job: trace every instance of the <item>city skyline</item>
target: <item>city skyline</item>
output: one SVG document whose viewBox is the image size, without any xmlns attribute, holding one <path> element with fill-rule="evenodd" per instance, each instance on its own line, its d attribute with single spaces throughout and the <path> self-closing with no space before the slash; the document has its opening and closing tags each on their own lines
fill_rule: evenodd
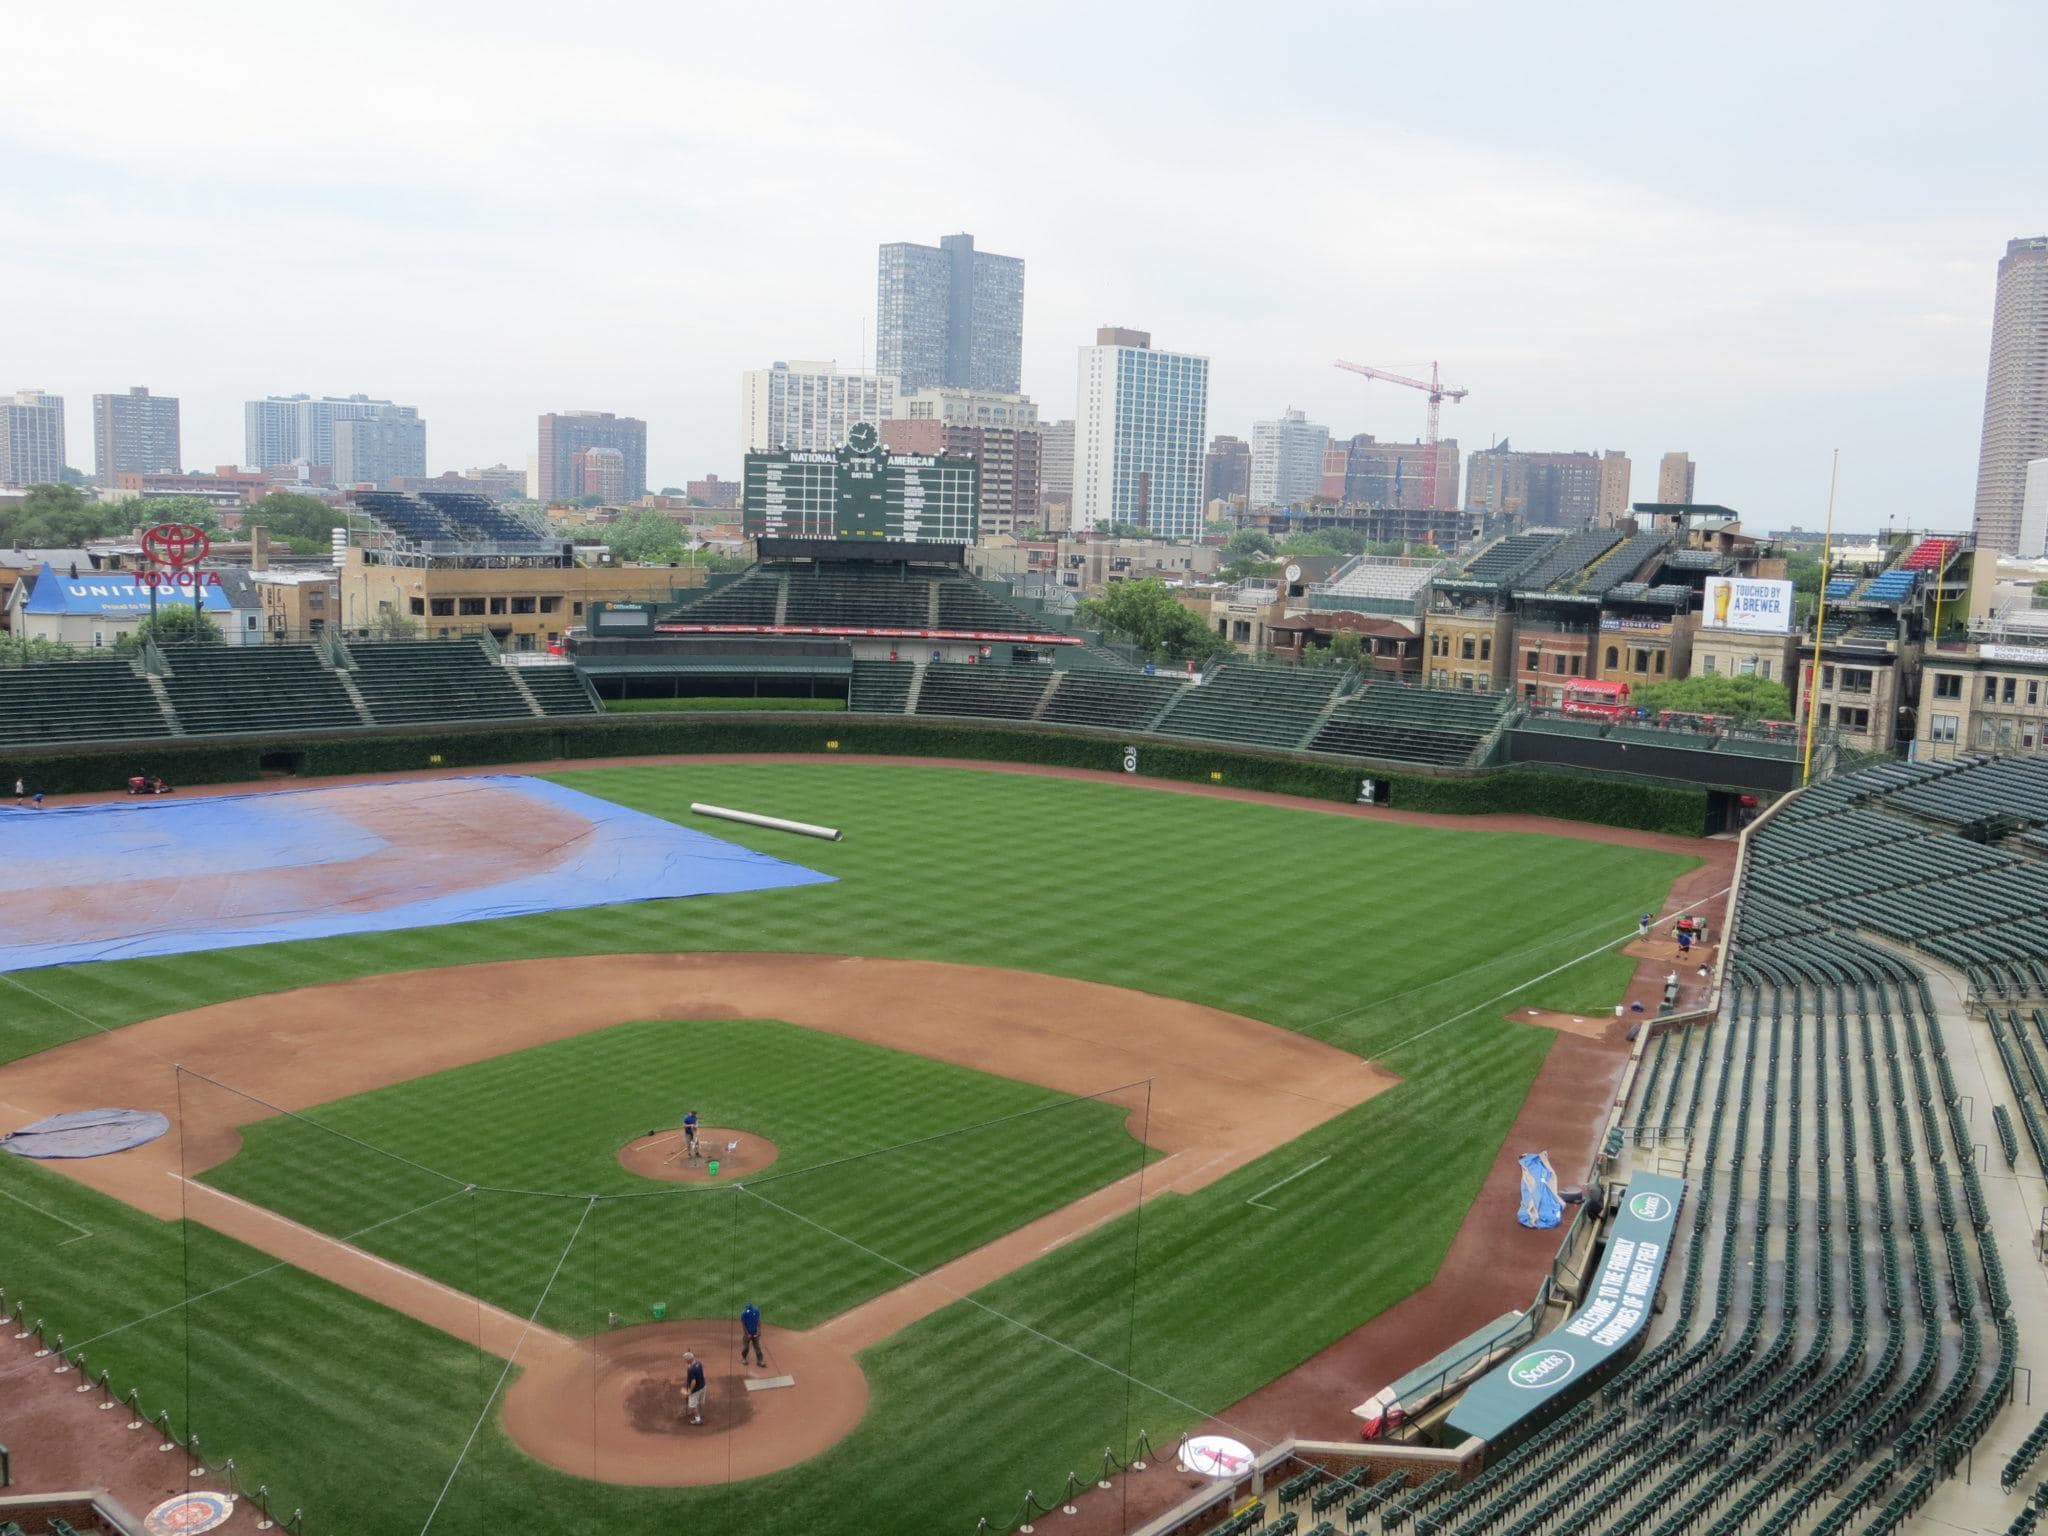
<svg viewBox="0 0 2048 1536">
<path fill-rule="evenodd" d="M 248 87 L 190 107 L 148 133 L 65 110 L 55 79 L 26 81 L 0 108 L 11 195 L 0 208 L 0 273 L 35 300 L 0 317 L 1 390 L 46 386 L 82 421 L 92 395 L 140 382 L 181 399 L 187 464 L 238 460 L 238 402 L 280 387 L 362 392 L 415 403 L 433 426 L 430 468 L 522 459 L 532 419 L 562 401 L 589 402 L 651 423 L 654 485 L 733 473 L 731 377 L 776 356 L 874 363 L 875 250 L 906 237 L 958 229 L 1030 265 L 1021 386 L 1052 420 L 1069 415 L 1076 353 L 1098 325 L 1132 317 L 1213 361 L 1212 429 L 1240 434 L 1290 400 L 1337 435 L 1407 441 L 1421 432 L 1421 400 L 1332 370 L 1340 355 L 1392 366 L 1434 358 L 1474 394 L 1445 418 L 1469 450 L 1503 437 L 1539 450 L 1622 447 L 1642 467 L 1684 442 L 1723 500 L 1761 527 L 1819 523 L 1831 447 L 1842 447 L 1841 525 L 1969 525 L 1996 259 L 2008 239 L 2041 230 L 2035 134 L 1995 65 L 2044 41 L 2048 20 L 2022 7 L 1966 6 L 1984 24 L 1932 29 L 1873 20 L 1848 45 L 1818 16 L 1773 17 L 1773 48 L 1756 50 L 1754 27 L 1589 8 L 1583 61 L 1603 90 L 1529 96 L 1522 70 L 1553 30 L 1547 18 L 1501 6 L 1433 19 L 1310 5 L 1260 36 L 1163 36 L 1137 18 L 1049 8 L 1003 81 L 968 66 L 1015 41 L 997 16 L 898 29 L 821 9 L 781 29 L 768 50 L 746 23 L 637 11 L 616 42 L 578 39 L 566 61 L 540 7 L 511 5 L 481 34 L 456 18 L 395 9 L 343 39 L 290 12 L 247 32 L 114 4 L 94 21 L 45 10 L 18 20 L 23 56 L 90 56 L 105 90 L 140 92 L 172 61 L 202 57 Z M 406 154 L 366 159 L 339 118 L 305 110 L 273 58 L 302 45 L 404 112 Z M 1467 86 L 1451 115 L 1422 75 L 1345 88 L 1365 45 L 1379 54 L 1457 47 Z M 935 131 L 945 122 L 1011 122 L 1032 139 L 1029 167 L 991 178 L 976 136 Z M 848 109 L 890 71 L 929 86 L 917 122 Z M 1287 100 L 1219 101 L 1203 82 L 1288 60 Z M 528 188 L 558 176 L 585 188 L 590 216 L 555 227 L 534 220 Z M 1285 235 L 1204 212 L 1233 204 L 1318 207 Z M 1707 134 L 1665 110 L 1673 92 L 1744 99 Z M 567 78 L 607 81 L 602 101 L 531 86 Z M 1335 183 L 1399 189 L 1332 207 L 1319 194 Z M 1128 91 L 1169 134 L 1127 133 Z M 1168 64 L 1131 83 L 1120 61 L 1157 54 Z M 1875 104 L 1910 80 L 1910 113 Z M 508 123 L 507 94 L 537 99 Z"/>
</svg>

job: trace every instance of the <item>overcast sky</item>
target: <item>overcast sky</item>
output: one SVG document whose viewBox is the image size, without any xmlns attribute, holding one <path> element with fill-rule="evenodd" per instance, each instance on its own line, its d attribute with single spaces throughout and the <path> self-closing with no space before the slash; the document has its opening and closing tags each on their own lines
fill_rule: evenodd
<svg viewBox="0 0 2048 1536">
<path fill-rule="evenodd" d="M 197 468 L 241 457 L 241 400 L 271 392 L 368 393 L 419 405 L 428 422 L 429 471 L 527 459 L 539 411 L 601 408 L 646 418 L 652 483 L 739 472 L 738 371 L 782 358 L 871 356 L 877 244 L 961 231 L 1027 262 L 1023 384 L 1049 418 L 1073 414 L 1076 347 L 1113 322 L 1212 358 L 1210 431 L 1237 432 L 1293 403 L 1341 433 L 1420 434 L 1422 397 L 1336 372 L 1334 358 L 1443 370 L 1473 394 L 1445 416 L 1463 445 L 1628 451 L 1639 500 L 1654 494 L 1657 455 L 1684 448 L 1699 462 L 1698 497 L 1741 508 L 1753 526 L 1819 525 L 1834 446 L 1841 447 L 1844 527 L 1969 525 L 1996 259 L 2009 236 L 2048 232 L 2048 145 L 2039 90 L 2048 5 L 1702 6 L 1304 3 L 1292 6 L 560 4 L 92 5 L 9 7 L 9 76 L 0 101 L 0 387 L 45 386 L 68 396 L 70 461 L 90 470 L 90 394 L 138 383 L 183 397 L 185 459 Z"/>
</svg>

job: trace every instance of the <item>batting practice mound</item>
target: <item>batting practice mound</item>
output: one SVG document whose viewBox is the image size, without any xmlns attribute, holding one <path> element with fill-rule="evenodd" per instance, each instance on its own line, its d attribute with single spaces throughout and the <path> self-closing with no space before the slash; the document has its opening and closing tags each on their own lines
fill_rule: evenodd
<svg viewBox="0 0 2048 1536">
<path fill-rule="evenodd" d="M 512 916 L 628 901 L 739 892 L 830 881 L 829 876 L 544 780 L 511 775 L 200 798 L 88 805 L 6 817 L 0 832 L 0 894 L 8 913 L 0 972 L 81 962 L 143 957 Z"/>
<path fill-rule="evenodd" d="M 700 1158 L 687 1157 L 680 1130 L 669 1129 L 636 1138 L 620 1149 L 618 1162 L 628 1171 L 645 1178 L 688 1183 L 714 1181 L 710 1163 L 718 1162 L 717 1180 L 724 1181 L 760 1172 L 774 1163 L 779 1152 L 773 1143 L 736 1128 L 705 1127 L 700 1130 Z"/>
<path fill-rule="evenodd" d="M 670 1321 L 619 1329 L 586 1341 L 556 1345 L 530 1364 L 505 1397 L 501 1419 L 508 1436 L 529 1455 L 563 1471 L 599 1481 L 646 1486 L 700 1486 L 755 1477 L 805 1461 L 836 1444 L 857 1425 L 868 1404 L 868 1382 L 849 1352 L 809 1335 L 763 1328 L 768 1366 L 739 1366 L 739 1326 L 729 1319 Z M 707 1368 L 703 1425 L 691 1425 L 682 1395 L 685 1351 L 694 1351 Z M 764 1383 L 788 1377 L 791 1384 L 750 1391 L 748 1378 Z"/>
</svg>

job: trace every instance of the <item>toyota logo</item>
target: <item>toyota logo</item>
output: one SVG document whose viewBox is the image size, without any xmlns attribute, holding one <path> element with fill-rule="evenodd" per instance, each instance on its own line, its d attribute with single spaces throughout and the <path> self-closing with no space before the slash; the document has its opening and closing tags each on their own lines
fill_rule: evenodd
<svg viewBox="0 0 2048 1536">
<path fill-rule="evenodd" d="M 210 539 L 207 533 L 196 524 L 168 523 L 151 527 L 142 534 L 141 543 L 144 556 L 153 563 L 170 567 L 175 570 L 195 566 L 203 562 L 210 550 Z"/>
</svg>

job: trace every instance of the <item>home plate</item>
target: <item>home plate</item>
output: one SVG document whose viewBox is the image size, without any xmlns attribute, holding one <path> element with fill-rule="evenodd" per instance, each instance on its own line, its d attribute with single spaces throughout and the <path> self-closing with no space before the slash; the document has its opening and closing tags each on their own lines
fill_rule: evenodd
<svg viewBox="0 0 2048 1536">
<path fill-rule="evenodd" d="M 748 1392 L 793 1387 L 796 1379 L 791 1375 L 780 1375 L 766 1378 L 747 1378 L 744 1384 Z"/>
</svg>

